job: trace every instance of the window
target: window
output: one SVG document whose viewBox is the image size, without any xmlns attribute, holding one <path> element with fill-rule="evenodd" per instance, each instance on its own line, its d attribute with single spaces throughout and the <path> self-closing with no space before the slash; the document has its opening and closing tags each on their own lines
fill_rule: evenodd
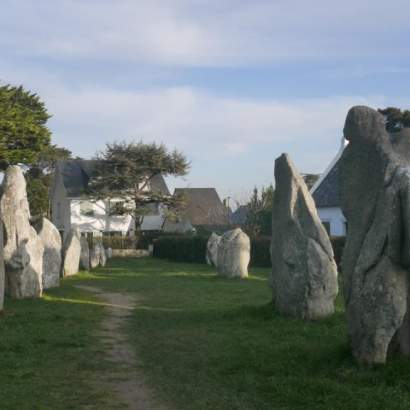
<svg viewBox="0 0 410 410">
<path fill-rule="evenodd" d="M 328 234 L 329 236 L 331 232 L 331 225 L 329 221 L 322 221 L 322 223 L 324 227 Z"/>
<path fill-rule="evenodd" d="M 82 216 L 86 216 L 90 217 L 94 216 L 94 210 L 93 203 L 92 203 L 88 201 L 81 201 L 80 204 L 80 213 Z"/>
<path fill-rule="evenodd" d="M 113 216 L 122 216 L 126 214 L 127 212 L 126 205 L 125 207 L 125 202 L 121 201 L 122 202 L 115 202 L 111 204 L 110 215 Z"/>
</svg>

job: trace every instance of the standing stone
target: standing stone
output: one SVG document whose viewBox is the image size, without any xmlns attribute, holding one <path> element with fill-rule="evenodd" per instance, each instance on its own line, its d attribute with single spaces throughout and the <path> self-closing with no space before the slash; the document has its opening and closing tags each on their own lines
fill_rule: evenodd
<svg viewBox="0 0 410 410">
<path fill-rule="evenodd" d="M 366 363 L 385 363 L 389 351 L 398 350 L 405 354 L 410 354 L 410 321 L 408 309 L 409 301 L 410 235 L 410 148 L 407 133 L 397 133 L 390 135 L 386 132 L 383 116 L 374 110 L 367 107 L 352 107 L 347 116 L 344 129 L 344 136 L 349 142 L 340 161 L 340 184 L 342 209 L 348 223 L 348 231 L 342 261 L 342 265 L 349 338 L 353 354 L 358 361 Z"/>
<path fill-rule="evenodd" d="M 217 270 L 220 275 L 230 278 L 238 277 L 240 278 L 244 278 L 248 277 L 248 267 L 250 260 L 250 238 L 239 228 L 225 232 L 222 236 L 218 245 L 217 252 Z"/>
<path fill-rule="evenodd" d="M 100 258 L 100 266 L 104 267 L 105 266 L 107 261 L 106 252 L 104 246 L 102 242 L 99 243 L 100 249 L 100 254 L 99 252 Z"/>
<path fill-rule="evenodd" d="M 83 237 L 80 238 L 81 249 L 80 260 L 80 268 L 87 271 L 90 269 L 90 252 L 87 238 L 83 236 Z"/>
<path fill-rule="evenodd" d="M 275 179 L 276 183 L 273 208 L 272 242 L 271 246 L 273 299 L 276 309 L 281 313 L 304 319 L 319 319 L 334 313 L 334 300 L 338 292 L 337 269 L 330 240 L 318 216 L 314 201 L 303 179 L 294 166 L 287 154 L 282 154 L 275 162 Z"/>
<path fill-rule="evenodd" d="M 43 256 L 44 248 L 41 240 L 34 229 L 30 224 L 30 216 L 29 205 L 27 200 L 26 183 L 21 169 L 17 166 L 11 166 L 6 170 L 3 182 L 3 194 L 0 203 L 1 212 L 5 234 L 4 239 L 4 256 L 6 276 L 6 289 L 10 297 L 18 299 L 32 297 L 40 297 L 42 293 Z"/>
<path fill-rule="evenodd" d="M 80 258 L 81 252 L 80 233 L 78 228 L 72 228 L 68 234 L 65 240 L 64 245 L 64 261 L 63 276 L 71 276 L 77 274 L 79 270 Z"/>
<path fill-rule="evenodd" d="M 207 242 L 206 257 L 206 263 L 209 265 L 217 266 L 217 262 L 218 246 L 220 242 L 221 238 L 222 237 L 218 235 L 213 232 L 209 238 Z"/>
<path fill-rule="evenodd" d="M 107 259 L 108 259 L 112 258 L 113 252 L 111 247 L 109 247 L 106 249 L 106 253 Z"/>
<path fill-rule="evenodd" d="M 4 261 L 4 257 L 3 252 L 4 254 L 3 245 L 4 247 L 3 238 L 3 225 L 1 219 L 1 214 L 0 216 L 0 313 L 3 309 L 4 305 L 5 282 L 5 272 Z"/>
<path fill-rule="evenodd" d="M 35 226 L 35 228 L 44 246 L 43 263 L 43 289 L 46 289 L 59 286 L 62 267 L 62 242 L 60 234 L 56 227 L 46 218 L 41 218 Z"/>
<path fill-rule="evenodd" d="M 93 242 L 93 245 L 91 249 L 90 250 L 90 267 L 93 269 L 99 266 L 101 257 L 100 256 L 101 252 L 101 248 L 98 242 Z"/>
</svg>

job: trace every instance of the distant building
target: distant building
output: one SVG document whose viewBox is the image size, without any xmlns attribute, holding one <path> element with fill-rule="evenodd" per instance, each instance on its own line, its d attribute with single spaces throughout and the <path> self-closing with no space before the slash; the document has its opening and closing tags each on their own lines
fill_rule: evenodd
<svg viewBox="0 0 410 410">
<path fill-rule="evenodd" d="M 246 223 L 249 211 L 248 207 L 245 205 L 241 205 L 233 212 L 232 213 L 230 218 L 231 220 L 231 224 L 234 225 L 243 225 Z"/>
<path fill-rule="evenodd" d="M 136 230 L 133 216 L 126 214 L 116 214 L 116 209 L 119 209 L 118 204 L 125 201 L 119 199 L 103 200 L 95 200 L 90 195 L 88 187 L 89 181 L 95 174 L 96 161 L 90 160 L 68 160 L 57 162 L 54 180 L 50 195 L 51 199 L 52 221 L 65 236 L 73 226 L 78 227 L 81 232 L 97 236 L 104 233 L 131 234 Z M 141 229 L 161 229 L 164 219 L 160 204 L 152 204 L 152 214 L 143 217 Z M 159 175 L 152 179 L 146 189 L 155 192 L 160 192 L 169 196 L 169 191 L 163 177 Z"/>
<path fill-rule="evenodd" d="M 340 206 L 339 170 L 340 159 L 343 153 L 345 146 L 345 140 L 343 139 L 340 149 L 336 156 L 325 171 L 311 189 L 311 193 L 315 202 L 319 216 L 330 236 L 346 236 L 347 224 Z"/>
<path fill-rule="evenodd" d="M 173 195 L 184 195 L 186 202 L 186 206 L 177 221 L 166 220 L 162 229 L 166 232 L 187 232 L 201 228 L 209 230 L 219 227 L 225 227 L 229 225 L 229 210 L 223 204 L 215 188 L 176 188 Z"/>
</svg>

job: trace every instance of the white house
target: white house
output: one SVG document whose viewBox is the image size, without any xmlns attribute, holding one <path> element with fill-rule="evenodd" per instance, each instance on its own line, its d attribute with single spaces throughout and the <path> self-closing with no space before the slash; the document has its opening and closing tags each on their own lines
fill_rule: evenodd
<svg viewBox="0 0 410 410">
<path fill-rule="evenodd" d="M 339 161 L 346 145 L 345 139 L 343 137 L 341 146 L 338 153 L 331 163 L 312 188 L 311 193 L 315 201 L 319 216 L 326 229 L 331 236 L 346 236 L 347 223 L 340 206 L 339 185 L 338 168 L 339 170 Z"/>
<path fill-rule="evenodd" d="M 78 227 L 81 232 L 95 236 L 99 236 L 105 233 L 132 234 L 135 230 L 134 218 L 130 214 L 116 215 L 115 210 L 119 208 L 117 202 L 124 202 L 118 199 L 104 200 L 93 200 L 87 193 L 88 184 L 94 173 L 95 161 L 89 160 L 69 160 L 65 161 L 58 161 L 56 168 L 51 194 L 52 221 L 65 236 L 72 227 Z M 141 229 L 156 229 L 163 225 L 163 217 L 159 204 L 152 204 L 152 214 L 145 216 L 142 224 Z M 159 175 L 152 179 L 146 189 L 169 195 L 169 191 L 163 177 Z"/>
</svg>

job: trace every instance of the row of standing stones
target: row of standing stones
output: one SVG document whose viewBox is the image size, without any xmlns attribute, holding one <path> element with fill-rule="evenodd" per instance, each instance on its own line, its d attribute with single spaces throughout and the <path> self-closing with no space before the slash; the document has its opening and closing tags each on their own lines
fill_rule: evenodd
<svg viewBox="0 0 410 410">
<path fill-rule="evenodd" d="M 0 312 L 3 308 L 5 294 L 16 299 L 41 297 L 44 289 L 58 287 L 60 283 L 60 277 L 74 275 L 81 269 L 88 270 L 99 265 L 105 266 L 107 257 L 106 252 L 101 242 L 97 242 L 90 250 L 86 238 L 81 238 L 78 229 L 71 229 L 63 245 L 58 229 L 46 218 L 42 218 L 31 224 L 26 188 L 26 182 L 21 168 L 17 166 L 10 166 L 6 171 L 3 182 L 3 193 L 0 202 Z"/>
<path fill-rule="evenodd" d="M 352 107 L 347 116 L 343 134 L 349 142 L 340 160 L 339 171 L 342 209 L 349 226 L 342 260 L 343 287 L 349 338 L 353 354 L 360 363 L 385 363 L 389 353 L 398 351 L 406 355 L 410 354 L 409 273 L 410 265 L 410 140 L 406 134 L 397 133 L 393 137 L 386 132 L 384 118 L 377 112 L 367 107 Z M 283 155 L 275 161 L 276 190 L 273 207 L 272 264 L 271 282 L 276 309 L 281 313 L 307 319 L 319 319 L 334 313 L 334 301 L 338 291 L 337 271 L 329 238 L 321 223 L 313 200 L 304 182 L 287 155 Z M 3 182 L 3 194 L 0 205 L 4 236 L 0 235 L 0 309 L 2 309 L 5 291 L 13 298 L 40 297 L 44 288 L 58 285 L 61 274 L 70 275 L 77 273 L 80 264 L 85 269 L 105 263 L 105 251 L 100 243 L 89 250 L 87 241 L 79 237 L 78 231 L 71 231 L 63 247 L 58 231 L 48 220 L 42 219 L 34 229 L 31 225 L 24 177 L 19 167 L 9 167 Z M 208 244 L 207 255 L 208 262 L 216 266 L 220 274 L 229 277 L 247 278 L 250 255 L 250 240 L 239 228 L 228 232 L 221 237 L 212 234 Z"/>
<path fill-rule="evenodd" d="M 349 227 L 342 259 L 342 278 L 348 328 L 348 336 L 353 355 L 362 364 L 383 364 L 392 353 L 398 352 L 410 356 L 409 272 L 410 268 L 410 139 L 408 133 L 398 133 L 391 135 L 386 131 L 384 118 L 380 113 L 368 107 L 359 106 L 351 108 L 347 116 L 344 129 L 345 139 L 349 142 L 339 162 L 339 180 L 342 209 Z M 309 320 L 321 319 L 333 314 L 335 301 L 338 291 L 338 273 L 330 240 L 321 222 L 313 199 L 303 179 L 292 163 L 288 155 L 284 154 L 275 160 L 275 193 L 273 207 L 273 222 L 271 252 L 272 266 L 271 283 L 275 308 L 282 314 Z M 246 278 L 250 256 L 250 240 L 239 228 L 228 232 L 221 237 L 213 233 L 208 241 L 206 259 L 209 264 L 216 266 L 222 276 Z"/>
</svg>

